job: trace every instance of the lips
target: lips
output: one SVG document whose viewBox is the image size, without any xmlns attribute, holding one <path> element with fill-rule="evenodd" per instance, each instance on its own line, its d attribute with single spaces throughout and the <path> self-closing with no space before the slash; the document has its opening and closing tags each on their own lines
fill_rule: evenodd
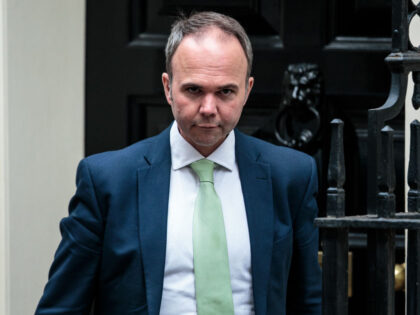
<svg viewBox="0 0 420 315">
<path fill-rule="evenodd" d="M 196 124 L 197 127 L 202 128 L 209 129 L 216 128 L 219 126 L 216 124 L 203 123 L 201 124 Z"/>
</svg>

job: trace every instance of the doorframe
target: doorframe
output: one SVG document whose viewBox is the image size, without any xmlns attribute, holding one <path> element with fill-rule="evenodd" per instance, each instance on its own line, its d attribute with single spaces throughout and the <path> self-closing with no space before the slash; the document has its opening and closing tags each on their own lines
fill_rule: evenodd
<svg viewBox="0 0 420 315">
<path fill-rule="evenodd" d="M 9 181 L 8 154 L 8 122 L 7 71 L 8 70 L 7 63 L 7 0 L 0 0 L 0 314 L 9 314 L 10 300 L 10 284 L 9 259 L 9 212 L 8 185 Z"/>
</svg>

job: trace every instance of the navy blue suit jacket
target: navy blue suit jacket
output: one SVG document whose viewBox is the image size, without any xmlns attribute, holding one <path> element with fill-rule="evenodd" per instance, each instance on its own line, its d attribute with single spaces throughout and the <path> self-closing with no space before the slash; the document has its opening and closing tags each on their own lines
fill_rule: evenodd
<svg viewBox="0 0 420 315">
<path fill-rule="evenodd" d="M 82 160 L 77 171 L 77 190 L 69 205 L 69 215 L 60 222 L 62 240 L 57 250 L 49 275 L 49 279 L 35 314 L 89 314 L 93 302 L 95 314 L 121 315 L 126 314 L 142 314 L 157 315 L 160 309 L 164 272 L 166 244 L 167 218 L 171 160 L 168 128 L 158 136 L 144 140 L 122 150 L 98 154 Z M 317 186 L 316 166 L 312 158 L 302 153 L 282 147 L 278 147 L 235 131 L 236 141 L 236 155 L 245 204 L 250 236 L 253 290 L 256 315 L 279 315 L 286 314 L 321 314 L 321 275 L 317 260 L 318 234 L 312 223 L 317 213 L 315 197 Z"/>
</svg>

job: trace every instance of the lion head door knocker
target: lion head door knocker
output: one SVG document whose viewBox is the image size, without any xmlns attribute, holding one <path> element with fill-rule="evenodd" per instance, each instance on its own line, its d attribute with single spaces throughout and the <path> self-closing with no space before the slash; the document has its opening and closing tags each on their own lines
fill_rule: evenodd
<svg viewBox="0 0 420 315">
<path fill-rule="evenodd" d="M 305 151 L 316 139 L 321 127 L 321 120 L 319 110 L 321 91 L 321 80 L 318 66 L 314 64 L 302 63 L 298 64 L 293 64 L 289 65 L 284 75 L 282 86 L 282 99 L 279 110 L 275 118 L 274 134 L 277 141 L 283 145 Z"/>
</svg>

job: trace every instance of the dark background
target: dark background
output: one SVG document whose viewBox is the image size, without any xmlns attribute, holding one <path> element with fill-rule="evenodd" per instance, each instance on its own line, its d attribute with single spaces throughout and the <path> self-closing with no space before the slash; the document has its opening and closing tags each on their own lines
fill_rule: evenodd
<svg viewBox="0 0 420 315">
<path fill-rule="evenodd" d="M 254 134 L 270 120 L 276 112 L 283 97 L 281 86 L 284 72 L 289 64 L 305 62 L 317 64 L 320 68 L 323 82 L 320 112 L 322 120 L 321 132 L 315 148 L 312 152 L 318 163 L 320 182 L 319 202 L 321 215 L 325 215 L 326 170 L 329 150 L 329 121 L 333 118 L 340 118 L 345 122 L 346 180 L 346 215 L 366 214 L 367 109 L 382 106 L 388 94 L 390 74 L 383 60 L 391 50 L 391 0 L 385 0 L 211 0 L 128 0 L 110 1 L 88 0 L 87 6 L 86 73 L 86 156 L 102 151 L 118 149 L 155 134 L 167 127 L 173 118 L 169 107 L 166 103 L 161 82 L 161 74 L 164 70 L 164 48 L 171 24 L 180 10 L 187 14 L 192 11 L 211 10 L 231 15 L 243 25 L 251 39 L 255 55 L 252 74 L 255 78 L 255 85 L 238 126 L 245 133 Z M 350 235 L 350 249 L 353 253 L 353 295 L 350 299 L 350 314 L 364 315 L 367 311 L 367 282 L 366 240 L 363 231 L 356 231 Z M 397 178 L 396 191 L 398 211 L 403 211 L 404 199 L 404 116 L 400 115 L 390 123 L 396 131 L 395 145 Z M 404 296 L 402 292 L 396 292 L 396 315 L 404 314 Z M 397 239 L 397 263 L 404 260 L 404 244 L 401 235 Z"/>
</svg>

